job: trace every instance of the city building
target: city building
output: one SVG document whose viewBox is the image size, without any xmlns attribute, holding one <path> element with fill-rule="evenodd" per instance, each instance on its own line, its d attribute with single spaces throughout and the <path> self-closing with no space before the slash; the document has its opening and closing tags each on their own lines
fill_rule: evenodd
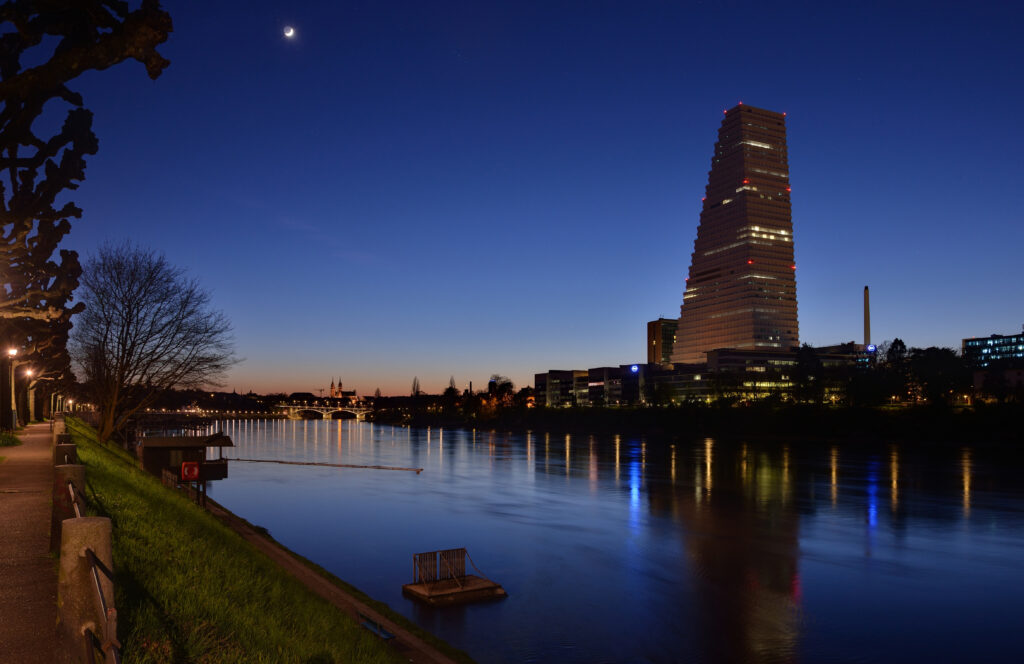
<svg viewBox="0 0 1024 664">
<path fill-rule="evenodd" d="M 584 370 L 551 370 L 547 372 L 535 374 L 535 391 L 534 396 L 535 404 L 550 407 L 565 407 L 582 405 L 581 400 L 589 404 L 588 391 L 588 372 Z"/>
<path fill-rule="evenodd" d="M 616 367 L 600 367 L 588 369 L 589 404 L 596 406 L 613 406 L 622 404 L 623 398 L 622 383 L 626 372 L 622 366 Z"/>
<path fill-rule="evenodd" d="M 1009 397 L 1019 401 L 1024 401 L 1024 332 L 1013 335 L 992 335 L 988 337 L 962 339 L 962 356 L 965 362 L 973 371 L 973 384 L 976 397 L 1002 401 Z"/>
<path fill-rule="evenodd" d="M 785 120 L 786 115 L 741 104 L 726 111 L 715 146 L 671 358 L 673 363 L 696 364 L 706 362 L 708 351 L 720 348 L 744 350 L 789 350 L 799 345 L 796 287 Z"/>
<path fill-rule="evenodd" d="M 988 337 L 962 339 L 962 356 L 968 365 L 973 368 L 987 368 L 993 363 L 1006 363 L 1011 361 L 1024 362 L 1024 332 L 1013 335 L 1000 335 L 994 334 Z"/>
<path fill-rule="evenodd" d="M 784 399 L 797 399 L 797 382 L 801 363 L 809 361 L 826 373 L 845 369 L 864 370 L 871 366 L 876 352 L 874 346 L 850 342 L 828 346 L 757 350 L 722 348 L 707 351 L 707 362 L 698 364 L 665 364 L 658 362 L 593 368 L 586 370 L 555 370 L 535 374 L 536 405 L 554 407 L 583 406 L 655 406 L 697 401 L 706 402 L 721 398 L 752 400 L 773 397 Z M 834 401 L 845 397 L 845 385 L 841 382 L 831 381 L 824 387 L 823 396 Z"/>
<path fill-rule="evenodd" d="M 678 319 L 671 319 L 660 318 L 647 323 L 647 363 L 652 364 L 670 364 L 676 337 Z"/>
</svg>

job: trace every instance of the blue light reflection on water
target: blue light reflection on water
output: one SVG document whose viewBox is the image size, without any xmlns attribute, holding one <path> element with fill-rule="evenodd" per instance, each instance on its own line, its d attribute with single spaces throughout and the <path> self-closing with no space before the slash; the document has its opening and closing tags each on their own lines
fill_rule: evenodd
<svg viewBox="0 0 1024 664">
<path fill-rule="evenodd" d="M 228 455 L 248 458 L 423 467 L 423 473 L 232 463 L 229 479 L 214 486 L 213 497 L 244 517 L 267 528 L 279 540 L 485 662 L 864 661 L 1024 661 L 1024 649 L 1015 638 L 1022 574 L 1016 565 L 1024 538 L 1021 488 L 974 456 L 922 459 L 905 452 L 889 456 L 887 509 L 880 502 L 881 469 L 877 456 L 844 449 L 787 447 L 595 437 L 406 429 L 349 422 L 240 421 L 223 424 L 237 445 Z M 466 545 L 481 570 L 505 585 L 511 595 L 504 602 L 441 610 L 425 609 L 400 596 L 400 585 L 410 580 L 412 552 Z"/>
<path fill-rule="evenodd" d="M 640 465 L 639 461 L 635 459 L 631 459 L 629 463 L 629 481 L 630 499 L 629 503 L 630 513 L 630 526 L 633 531 L 637 530 L 640 525 Z"/>
<path fill-rule="evenodd" d="M 878 461 L 873 458 L 868 464 L 867 481 L 868 513 L 868 523 L 871 529 L 877 528 L 878 522 Z"/>
</svg>

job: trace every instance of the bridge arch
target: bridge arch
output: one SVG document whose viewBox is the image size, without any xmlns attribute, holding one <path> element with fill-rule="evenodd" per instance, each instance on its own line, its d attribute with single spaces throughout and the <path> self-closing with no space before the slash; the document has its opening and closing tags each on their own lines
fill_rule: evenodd
<svg viewBox="0 0 1024 664">
<path fill-rule="evenodd" d="M 372 410 L 361 404 L 341 406 L 315 404 L 311 405 L 305 403 L 299 404 L 279 403 L 276 408 L 285 412 L 289 419 L 322 419 L 326 420 L 337 419 L 348 419 L 365 420 L 366 414 Z"/>
<path fill-rule="evenodd" d="M 320 419 L 330 419 L 329 415 L 321 410 L 312 407 L 306 408 L 300 407 L 292 410 L 292 414 L 298 419 L 309 419 L 313 420 Z"/>
</svg>

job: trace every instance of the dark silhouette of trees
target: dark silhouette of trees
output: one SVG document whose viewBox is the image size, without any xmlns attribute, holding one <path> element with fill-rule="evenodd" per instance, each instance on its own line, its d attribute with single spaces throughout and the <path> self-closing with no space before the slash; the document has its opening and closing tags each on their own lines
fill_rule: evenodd
<svg viewBox="0 0 1024 664">
<path fill-rule="evenodd" d="M 994 399 L 1001 404 L 1005 402 L 1011 394 L 1011 386 L 1006 376 L 1007 367 L 1000 363 L 990 362 L 989 366 L 985 372 L 982 380 L 981 391 L 983 394 Z"/>
<path fill-rule="evenodd" d="M 531 386 L 525 386 L 516 392 L 513 398 L 513 406 L 516 408 L 521 410 L 527 408 L 534 397 L 534 388 Z"/>
<path fill-rule="evenodd" d="M 814 348 L 805 343 L 797 350 L 796 361 L 793 371 L 793 378 L 794 396 L 799 401 L 810 401 L 821 405 L 824 398 L 825 386 L 823 365 Z"/>
<path fill-rule="evenodd" d="M 458 390 L 453 375 L 450 379 L 449 385 L 442 394 L 442 406 L 446 414 L 452 414 L 456 412 L 459 404 L 460 394 Z"/>
<path fill-rule="evenodd" d="M 650 404 L 656 406 L 663 406 L 672 404 L 677 397 L 677 391 L 673 386 L 667 383 L 663 382 L 652 383 L 648 382 L 646 389 L 647 393 L 646 397 Z"/>
<path fill-rule="evenodd" d="M 98 436 L 104 441 L 123 428 L 129 418 L 152 403 L 158 394 L 169 389 L 191 389 L 214 385 L 228 367 L 235 362 L 229 324 L 223 314 L 210 308 L 208 293 L 179 269 L 170 266 L 162 255 L 127 245 L 105 247 L 86 264 L 82 280 L 82 299 L 87 309 L 78 317 L 71 343 L 72 356 L 83 377 L 83 390 L 99 408 Z"/>
<path fill-rule="evenodd" d="M 951 404 L 957 393 L 963 393 L 971 390 L 971 374 L 962 358 L 953 350 L 948 348 L 930 347 L 924 348 L 910 348 L 908 362 L 911 377 L 923 397 L 933 404 Z"/>
<path fill-rule="evenodd" d="M 85 156 L 96 154 L 99 144 L 92 130 L 92 113 L 84 108 L 82 97 L 68 87 L 69 82 L 88 70 L 102 70 L 131 58 L 142 62 L 154 80 L 169 63 L 155 51 L 172 30 L 171 19 L 155 0 L 144 0 L 140 8 L 130 12 L 126 3 L 109 0 L 21 0 L 0 5 L 0 22 L 15 29 L 0 35 L 0 259 L 3 287 L 0 291 L 0 340 L 20 349 L 16 364 L 33 368 L 32 384 L 45 380 L 49 386 L 70 375 L 66 348 L 72 315 L 82 310 L 82 303 L 71 306 L 72 293 L 78 285 L 81 269 L 76 252 L 57 248 L 70 229 L 70 220 L 81 216 L 82 210 L 61 196 L 84 180 Z M 36 122 L 45 114 L 50 117 L 58 104 L 69 108 L 59 131 L 49 138 L 37 136 Z M 39 64 L 24 67 L 23 60 Z"/>
<path fill-rule="evenodd" d="M 506 406 L 511 404 L 515 391 L 514 385 L 508 377 L 498 374 L 492 374 L 488 382 L 488 395 L 494 399 L 496 405 L 502 406 Z"/>
<path fill-rule="evenodd" d="M 885 362 L 895 367 L 902 366 L 907 357 L 908 352 L 907 347 L 903 341 L 897 337 L 888 345 L 885 354 Z"/>
</svg>

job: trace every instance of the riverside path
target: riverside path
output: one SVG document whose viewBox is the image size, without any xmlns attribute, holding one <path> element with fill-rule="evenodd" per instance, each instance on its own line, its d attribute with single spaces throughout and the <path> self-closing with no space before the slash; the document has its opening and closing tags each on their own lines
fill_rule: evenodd
<svg viewBox="0 0 1024 664">
<path fill-rule="evenodd" d="M 32 424 L 18 434 L 23 445 L 0 449 L 0 512 L 0 634 L 0 659 L 21 664 L 50 663 L 54 661 L 54 635 L 56 616 L 57 575 L 55 559 L 49 555 L 49 543 L 53 473 L 50 429 L 48 423 Z"/>
</svg>

